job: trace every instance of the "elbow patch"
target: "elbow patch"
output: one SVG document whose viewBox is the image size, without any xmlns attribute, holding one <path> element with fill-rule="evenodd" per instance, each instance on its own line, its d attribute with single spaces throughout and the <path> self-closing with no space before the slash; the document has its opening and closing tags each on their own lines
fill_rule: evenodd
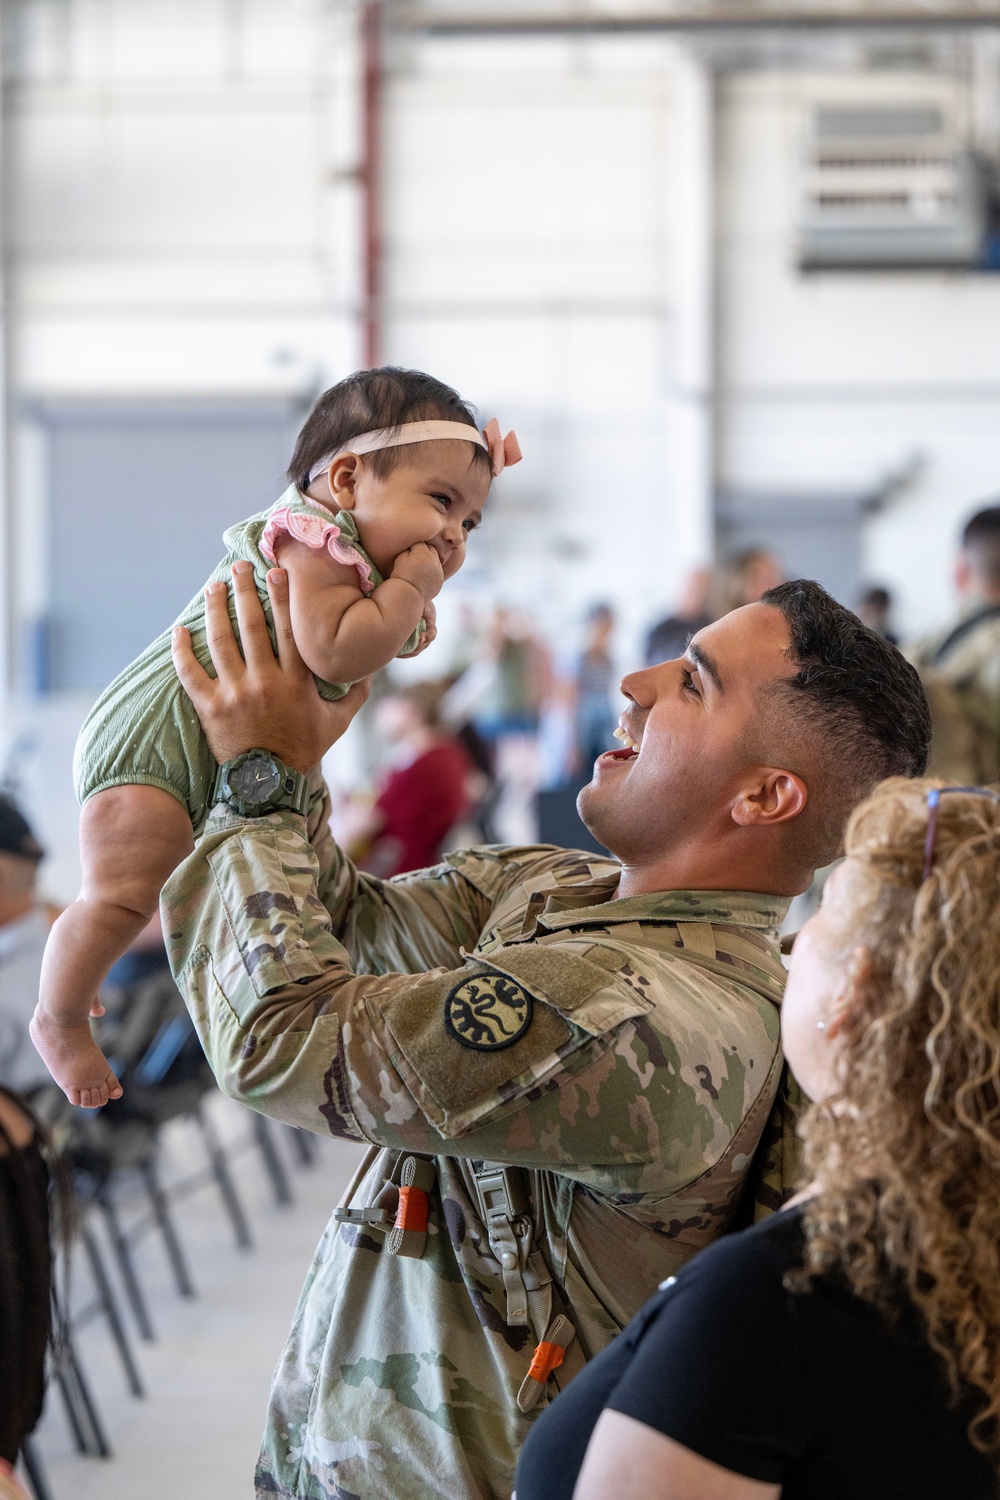
<svg viewBox="0 0 1000 1500">
<path fill-rule="evenodd" d="M 616 983 L 606 969 L 564 948 L 519 945 L 494 951 L 488 962 L 473 958 L 462 970 L 422 975 L 390 996 L 369 997 L 370 1016 L 414 1098 L 434 1128 L 447 1137 L 461 1134 L 559 1072 L 566 1058 L 623 1021 L 651 1007 L 633 991 Z"/>
</svg>

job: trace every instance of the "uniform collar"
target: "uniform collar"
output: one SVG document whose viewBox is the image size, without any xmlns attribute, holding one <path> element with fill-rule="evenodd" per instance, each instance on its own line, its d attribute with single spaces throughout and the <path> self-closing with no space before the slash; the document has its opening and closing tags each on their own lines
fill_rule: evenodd
<svg viewBox="0 0 1000 1500">
<path fill-rule="evenodd" d="M 765 930 L 779 928 L 791 904 L 790 898 L 754 892 L 712 890 L 652 892 L 620 900 L 612 899 L 618 876 L 584 886 L 562 887 L 549 894 L 543 911 L 537 918 L 538 925 L 553 930 L 568 928 L 607 927 L 633 922 L 650 923 L 703 922 L 743 926 Z"/>
</svg>

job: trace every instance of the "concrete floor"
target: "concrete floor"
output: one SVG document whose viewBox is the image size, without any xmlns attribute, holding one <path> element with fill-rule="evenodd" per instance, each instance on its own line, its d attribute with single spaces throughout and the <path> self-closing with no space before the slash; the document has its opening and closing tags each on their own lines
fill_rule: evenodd
<svg viewBox="0 0 1000 1500">
<path fill-rule="evenodd" d="M 127 1310 L 124 1316 L 148 1394 L 140 1401 L 129 1394 L 121 1366 L 101 1318 L 89 1323 L 78 1333 L 77 1348 L 114 1450 L 112 1459 L 82 1458 L 76 1452 L 59 1392 L 51 1389 L 35 1440 L 56 1500 L 249 1500 L 271 1371 L 282 1346 L 314 1247 L 362 1152 L 352 1144 L 316 1138 L 317 1159 L 310 1168 L 296 1161 L 289 1133 L 275 1128 L 275 1138 L 295 1196 L 291 1206 L 278 1207 L 258 1149 L 250 1145 L 248 1113 L 221 1097 L 211 1100 L 214 1121 L 234 1148 L 234 1174 L 255 1243 L 250 1251 L 237 1250 L 215 1186 L 207 1186 L 176 1205 L 175 1218 L 197 1293 L 191 1300 L 178 1297 L 158 1235 L 152 1233 L 139 1243 L 137 1257 L 157 1340 L 143 1343 Z M 163 1176 L 168 1181 L 201 1169 L 205 1161 L 203 1141 L 190 1124 L 177 1123 L 166 1131 Z M 81 1250 L 73 1258 L 72 1302 L 78 1308 L 90 1299 L 90 1276 Z M 125 1192 L 123 1218 L 135 1217 L 143 1206 Z"/>
</svg>

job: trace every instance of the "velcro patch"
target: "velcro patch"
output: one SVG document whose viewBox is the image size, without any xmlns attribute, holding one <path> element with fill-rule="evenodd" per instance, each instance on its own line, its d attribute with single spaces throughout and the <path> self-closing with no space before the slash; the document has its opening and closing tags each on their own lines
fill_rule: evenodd
<svg viewBox="0 0 1000 1500">
<path fill-rule="evenodd" d="M 490 952 L 488 962 L 565 1015 L 574 1025 L 596 1037 L 601 1036 L 623 1021 L 653 1009 L 653 1003 L 624 982 L 617 973 L 626 963 L 629 955 L 586 942 L 581 949 L 572 947 L 564 940 L 557 944 L 551 941 L 505 946 Z"/>
<path fill-rule="evenodd" d="M 494 1106 L 501 1091 L 516 1098 L 513 1081 L 520 1078 L 527 1089 L 574 1035 L 570 1026 L 555 1009 L 534 997 L 521 982 L 480 963 L 470 963 L 462 970 L 414 976 L 404 989 L 395 988 L 385 999 L 369 995 L 368 1007 L 374 1028 L 384 1036 L 387 1049 L 427 1117 L 442 1134 L 456 1135 Z"/>
<path fill-rule="evenodd" d="M 508 1048 L 518 1041 L 531 1026 L 533 1017 L 533 997 L 514 980 L 501 973 L 481 972 L 466 977 L 450 991 L 445 1002 L 445 1023 L 448 1033 L 462 1045 L 474 1051 L 493 1052 Z"/>
</svg>

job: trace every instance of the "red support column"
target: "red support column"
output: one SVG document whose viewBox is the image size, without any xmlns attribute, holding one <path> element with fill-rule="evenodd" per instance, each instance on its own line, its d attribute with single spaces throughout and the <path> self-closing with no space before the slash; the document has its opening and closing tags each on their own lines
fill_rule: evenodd
<svg viewBox="0 0 1000 1500">
<path fill-rule="evenodd" d="M 382 0 L 365 0 L 361 11 L 363 79 L 362 88 L 362 159 L 360 173 L 363 207 L 363 273 L 362 296 L 363 355 L 365 367 L 371 368 L 380 364 L 382 339 L 381 316 L 381 119 L 382 97 Z"/>
</svg>

